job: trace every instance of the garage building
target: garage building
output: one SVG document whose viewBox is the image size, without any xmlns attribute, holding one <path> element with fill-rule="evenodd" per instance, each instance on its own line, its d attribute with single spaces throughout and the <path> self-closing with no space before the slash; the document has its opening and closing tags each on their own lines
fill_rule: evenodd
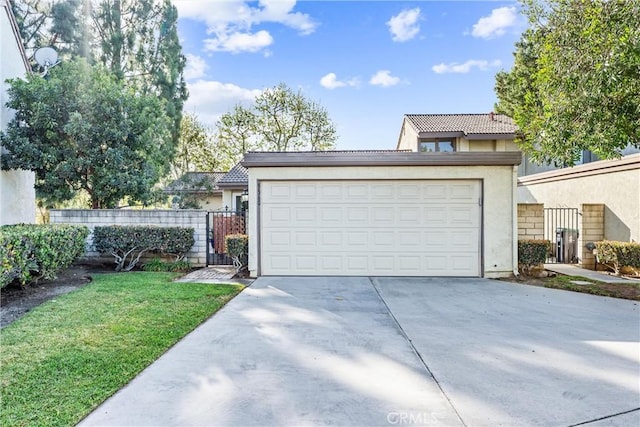
<svg viewBox="0 0 640 427">
<path fill-rule="evenodd" d="M 303 276 L 422 276 L 497 277 L 510 275 L 516 267 L 517 212 L 515 202 L 516 169 L 521 157 L 519 152 L 475 152 L 429 153 L 394 151 L 333 151 L 329 152 L 247 153 L 242 164 L 249 170 L 249 268 L 252 276 L 286 275 Z"/>
</svg>

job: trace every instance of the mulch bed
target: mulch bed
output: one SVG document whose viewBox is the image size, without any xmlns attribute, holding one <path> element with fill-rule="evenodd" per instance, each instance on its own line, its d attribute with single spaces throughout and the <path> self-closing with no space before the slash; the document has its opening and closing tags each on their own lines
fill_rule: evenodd
<svg viewBox="0 0 640 427">
<path fill-rule="evenodd" d="M 97 264 L 99 265 L 75 265 L 68 269 L 61 271 L 56 279 L 52 280 L 43 280 L 34 285 L 23 287 L 16 284 L 8 285 L 0 290 L 0 328 L 6 326 L 34 308 L 47 301 L 56 297 L 73 291 L 87 285 L 92 280 L 91 275 L 98 273 L 113 273 L 114 269 L 110 266 L 106 266 Z"/>
</svg>

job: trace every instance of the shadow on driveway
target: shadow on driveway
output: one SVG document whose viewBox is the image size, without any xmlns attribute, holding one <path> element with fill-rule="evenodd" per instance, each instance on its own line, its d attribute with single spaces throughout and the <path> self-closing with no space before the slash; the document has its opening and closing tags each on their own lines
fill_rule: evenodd
<svg viewBox="0 0 640 427">
<path fill-rule="evenodd" d="M 318 278 L 260 278 L 85 419 L 81 425 L 497 425 L 571 425 L 639 407 L 639 307 L 633 302 L 476 279 Z M 638 424 L 640 411 L 605 420 L 608 425 Z"/>
</svg>

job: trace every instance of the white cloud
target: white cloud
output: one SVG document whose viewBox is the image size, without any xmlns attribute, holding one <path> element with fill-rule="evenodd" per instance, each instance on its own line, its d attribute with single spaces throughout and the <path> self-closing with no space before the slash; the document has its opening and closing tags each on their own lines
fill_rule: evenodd
<svg viewBox="0 0 640 427">
<path fill-rule="evenodd" d="M 398 77 L 392 76 L 390 70 L 380 70 L 370 78 L 369 83 L 372 85 L 380 86 L 384 87 L 388 87 L 396 85 L 400 83 L 400 78 Z"/>
<path fill-rule="evenodd" d="M 182 0 L 173 0 L 181 18 L 188 18 L 203 22 L 207 25 L 207 33 L 215 36 L 204 41 L 207 45 L 217 51 L 246 52 L 257 52 L 274 42 L 269 33 L 263 30 L 256 32 L 252 32 L 253 26 L 265 23 L 279 23 L 295 30 L 302 35 L 307 35 L 313 33 L 319 24 L 307 14 L 293 11 L 297 0 L 261 0 L 257 2 L 246 0 L 205 1 Z M 241 49 L 246 45 L 247 49 Z"/>
<path fill-rule="evenodd" d="M 516 25 L 518 16 L 516 7 L 503 7 L 492 10 L 491 15 L 480 18 L 478 22 L 473 25 L 471 34 L 475 37 L 487 39 L 500 36 L 504 34 L 508 28 Z"/>
<path fill-rule="evenodd" d="M 353 78 L 345 81 L 341 81 L 337 79 L 336 73 L 328 73 L 320 79 L 320 84 L 324 87 L 328 89 L 334 89 L 342 87 L 349 86 L 353 87 L 358 86 L 359 82 L 358 78 Z"/>
<path fill-rule="evenodd" d="M 420 8 L 402 10 L 398 15 L 392 16 L 386 24 L 391 32 L 393 41 L 404 42 L 412 39 L 419 33 L 420 29 L 418 22 L 420 15 Z"/>
<path fill-rule="evenodd" d="M 196 55 L 186 54 L 186 66 L 184 72 L 184 78 L 187 80 L 191 80 L 200 78 L 204 76 L 207 66 L 207 65 L 204 59 Z"/>
<path fill-rule="evenodd" d="M 248 52 L 257 52 L 269 46 L 273 43 L 273 37 L 266 30 L 261 30 L 256 33 L 243 33 L 237 32 L 229 34 L 223 33 L 219 33 L 216 38 L 204 39 L 205 46 L 205 50 L 212 51 L 224 51 L 233 53 Z"/>
<path fill-rule="evenodd" d="M 256 97 L 261 93 L 261 90 L 243 88 L 234 84 L 215 81 L 198 80 L 194 82 L 188 82 L 187 86 L 190 95 L 184 106 L 184 111 L 196 114 L 203 124 L 213 127 L 218 119 L 225 113 L 231 110 L 238 103 L 246 105 L 252 103 Z"/>
<path fill-rule="evenodd" d="M 475 60 L 471 59 L 463 63 L 448 63 L 450 64 L 441 63 L 433 66 L 432 69 L 435 73 L 439 74 L 450 73 L 466 73 L 470 72 L 473 68 L 477 68 L 481 70 L 486 70 L 491 67 L 498 67 L 502 64 L 500 60 L 495 60 L 490 62 L 486 60 Z"/>
</svg>

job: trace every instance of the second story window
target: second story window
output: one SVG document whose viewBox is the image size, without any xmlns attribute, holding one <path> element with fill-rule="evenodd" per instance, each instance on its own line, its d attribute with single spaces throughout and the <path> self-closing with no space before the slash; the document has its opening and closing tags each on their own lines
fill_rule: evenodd
<svg viewBox="0 0 640 427">
<path fill-rule="evenodd" d="M 433 140 L 424 140 L 419 142 L 418 147 L 418 151 L 423 152 L 451 152 L 455 151 L 454 146 L 453 140 L 439 139 Z"/>
</svg>

